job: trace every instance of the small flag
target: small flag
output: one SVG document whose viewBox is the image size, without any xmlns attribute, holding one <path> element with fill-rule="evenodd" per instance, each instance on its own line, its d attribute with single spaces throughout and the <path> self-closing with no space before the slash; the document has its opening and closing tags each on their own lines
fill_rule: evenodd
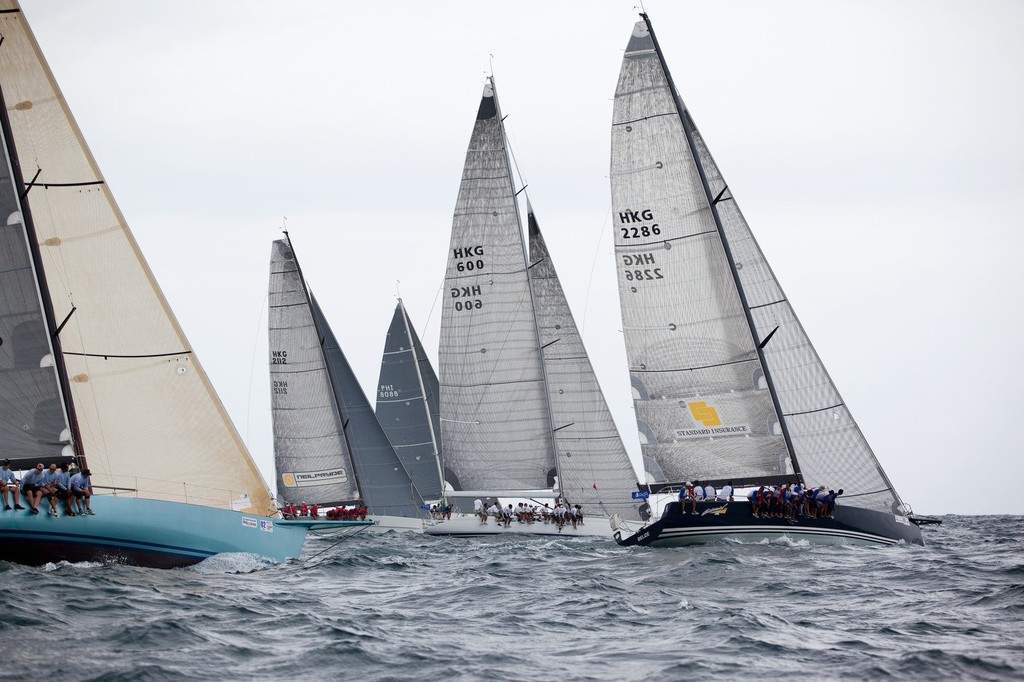
<svg viewBox="0 0 1024 682">
<path fill-rule="evenodd" d="M 593 489 L 596 490 L 597 490 L 597 486 L 596 483 L 597 482 L 593 483 Z"/>
</svg>

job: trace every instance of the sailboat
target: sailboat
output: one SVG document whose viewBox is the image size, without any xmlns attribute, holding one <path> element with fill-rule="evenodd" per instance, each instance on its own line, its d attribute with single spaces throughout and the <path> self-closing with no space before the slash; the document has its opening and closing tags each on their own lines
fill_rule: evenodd
<svg viewBox="0 0 1024 682">
<path fill-rule="evenodd" d="M 279 561 L 300 555 L 305 529 L 280 526 L 267 488 L 161 292 L 105 182 L 16 2 L 0 0 L 0 115 L 3 159 L 0 163 L 0 429 L 0 455 L 10 458 L 14 470 L 52 463 L 72 463 L 91 472 L 94 516 L 51 516 L 19 509 L 0 511 L 0 559 L 34 565 L 60 561 L 106 560 L 155 567 L 190 565 L 221 552 L 247 552 Z"/>
<path fill-rule="evenodd" d="M 441 438 L 444 445 L 443 474 L 453 497 L 475 499 L 528 499 L 540 504 L 581 504 L 589 521 L 575 529 L 540 523 L 503 525 L 469 516 L 440 523 L 426 530 L 433 535 L 487 535 L 501 533 L 610 535 L 600 517 L 609 513 L 601 503 L 630 502 L 629 489 L 636 477 L 623 450 L 620 458 L 604 456 L 614 452 L 617 435 L 596 413 L 607 409 L 573 323 L 570 329 L 558 321 L 572 320 L 534 219 L 536 261 L 528 262 L 503 123 L 492 78 L 484 89 L 467 155 L 454 217 L 446 276 L 440 340 L 440 386 Z M 589 428 L 601 429 L 593 434 L 592 448 L 586 447 Z M 531 270 L 544 274 L 536 281 Z"/>
<path fill-rule="evenodd" d="M 375 530 L 423 531 L 421 496 L 380 425 L 316 299 L 308 289 L 289 238 L 273 242 L 270 265 L 269 314 L 270 370 L 278 497 L 284 504 L 330 506 L 365 505 Z"/>
<path fill-rule="evenodd" d="M 423 497 L 428 500 L 441 500 L 443 495 L 442 452 L 440 437 L 440 417 L 438 380 L 402 301 L 399 297 L 387 335 L 381 364 L 376 401 L 376 415 L 400 459 Z"/>
<path fill-rule="evenodd" d="M 748 500 L 703 502 L 688 515 L 673 501 L 659 520 L 637 529 L 612 517 L 616 538 L 622 545 L 675 546 L 728 537 L 754 541 L 785 536 L 818 542 L 872 544 L 921 543 L 921 533 L 879 463 L 815 351 L 752 234 L 729 188 L 675 87 L 647 14 L 641 14 L 626 48 L 615 96 L 612 130 L 611 188 L 616 257 L 623 328 L 642 453 L 659 465 L 660 480 L 648 487 L 651 493 L 676 491 L 687 482 L 753 488 L 787 485 L 842 489 L 833 518 L 755 516 Z"/>
</svg>

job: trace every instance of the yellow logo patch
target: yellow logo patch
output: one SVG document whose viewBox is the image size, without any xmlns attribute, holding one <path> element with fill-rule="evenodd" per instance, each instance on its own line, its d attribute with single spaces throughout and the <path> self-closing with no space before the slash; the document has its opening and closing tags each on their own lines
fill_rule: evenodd
<svg viewBox="0 0 1024 682">
<path fill-rule="evenodd" d="M 289 473 L 282 473 L 282 481 L 285 487 L 295 487 L 296 485 L 295 479 L 293 474 Z"/>
<path fill-rule="evenodd" d="M 705 427 L 717 426 L 722 423 L 715 408 L 708 406 L 704 401 L 687 403 L 694 419 L 701 422 Z"/>
</svg>

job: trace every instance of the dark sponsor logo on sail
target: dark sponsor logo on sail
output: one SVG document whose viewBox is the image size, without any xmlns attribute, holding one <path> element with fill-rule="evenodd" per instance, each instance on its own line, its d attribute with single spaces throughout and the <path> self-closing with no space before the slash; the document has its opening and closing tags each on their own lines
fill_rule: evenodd
<svg viewBox="0 0 1024 682">
<path fill-rule="evenodd" d="M 305 472 L 283 473 L 281 477 L 283 484 L 287 487 L 299 487 L 325 485 L 331 483 L 343 483 L 348 481 L 347 471 L 343 468 L 333 468 L 335 469 Z"/>
<path fill-rule="evenodd" d="M 674 435 L 678 438 L 700 438 L 723 435 L 741 435 L 750 433 L 748 426 L 744 425 L 739 425 L 735 426 L 721 426 L 691 429 L 677 429 Z"/>
</svg>

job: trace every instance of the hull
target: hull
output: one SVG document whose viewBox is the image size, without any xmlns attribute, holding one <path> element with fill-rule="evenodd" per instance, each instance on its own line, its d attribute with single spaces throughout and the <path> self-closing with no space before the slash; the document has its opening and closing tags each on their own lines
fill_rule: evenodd
<svg viewBox="0 0 1024 682">
<path fill-rule="evenodd" d="M 697 515 L 681 513 L 679 502 L 669 503 L 662 518 L 634 532 L 612 519 L 615 540 L 621 545 L 630 546 L 675 547 L 730 539 L 748 542 L 779 539 L 785 537 L 795 540 L 805 540 L 819 544 L 891 545 L 901 543 L 924 545 L 920 529 L 907 518 L 870 510 L 838 506 L 833 519 L 815 519 L 798 517 L 794 520 L 767 518 L 754 518 L 748 501 L 706 502 L 697 504 Z"/>
<path fill-rule="evenodd" d="M 93 496 L 92 503 L 96 516 L 52 517 L 42 511 L 49 506 L 44 499 L 37 516 L 21 510 L 0 512 L 0 559 L 33 566 L 62 561 L 75 562 L 88 561 L 111 562 L 157 568 L 171 568 L 191 565 L 220 553 L 250 553 L 278 562 L 299 556 L 306 533 L 303 527 L 282 525 L 280 520 L 256 515 L 180 503 L 110 496 Z"/>
<path fill-rule="evenodd" d="M 368 532 L 377 533 L 392 531 L 422 533 L 424 529 L 424 521 L 417 517 L 408 517 L 377 515 L 368 515 L 366 521 L 335 521 L 321 518 L 317 519 L 301 518 L 283 521 L 279 521 L 280 524 L 300 526 L 316 533 L 323 533 L 346 528 L 364 527 Z"/>
<path fill-rule="evenodd" d="M 585 523 L 574 528 L 569 524 L 564 525 L 560 531 L 554 523 L 537 522 L 530 524 L 513 521 L 508 527 L 496 523 L 493 517 L 483 524 L 475 515 L 457 515 L 448 520 L 434 522 L 423 530 L 425 534 L 436 536 L 465 537 L 482 537 L 516 535 L 558 537 L 611 537 L 612 533 L 607 519 L 602 517 L 587 517 Z"/>
</svg>

